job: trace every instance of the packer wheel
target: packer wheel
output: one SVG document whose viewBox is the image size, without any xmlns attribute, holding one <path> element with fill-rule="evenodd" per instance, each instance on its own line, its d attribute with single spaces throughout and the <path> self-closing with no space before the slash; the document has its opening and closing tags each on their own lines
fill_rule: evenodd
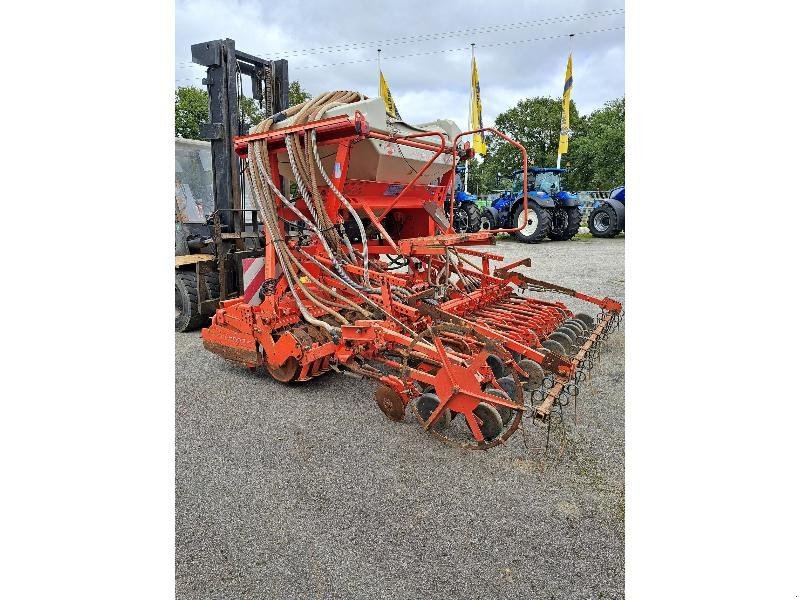
<svg viewBox="0 0 800 600">
<path fill-rule="evenodd" d="M 501 434 L 503 429 L 503 424 L 502 417 L 496 409 L 488 404 L 481 402 L 473 409 L 473 414 L 479 421 L 478 425 L 485 442 L 491 442 Z"/>
<path fill-rule="evenodd" d="M 550 339 L 547 339 L 542 342 L 542 347 L 548 350 L 553 352 L 562 357 L 566 357 L 567 355 L 565 348 L 561 344 L 554 340 Z"/>
<path fill-rule="evenodd" d="M 556 331 L 551 334 L 546 341 L 558 342 L 566 353 L 573 354 L 574 344 L 572 340 L 568 335 Z M 564 356 L 568 356 L 565 353 Z"/>
<path fill-rule="evenodd" d="M 588 334 L 589 330 L 586 324 L 582 321 L 576 318 L 572 318 L 564 322 L 564 325 L 569 325 L 577 328 L 584 334 Z"/>
<path fill-rule="evenodd" d="M 486 362 L 491 369 L 496 379 L 503 377 L 505 374 L 506 369 L 502 359 L 494 354 L 489 354 L 487 357 Z"/>
<path fill-rule="evenodd" d="M 301 367 L 298 360 L 294 357 L 289 357 L 281 366 L 274 366 L 267 361 L 266 362 L 266 368 L 270 375 L 276 380 L 283 383 L 289 383 L 296 380 L 300 372 Z"/>
<path fill-rule="evenodd" d="M 560 333 L 565 335 L 569 338 L 571 343 L 575 344 L 577 337 L 575 330 L 568 326 L 563 324 L 555 330 L 555 333 Z"/>
<path fill-rule="evenodd" d="M 577 342 L 579 337 L 583 337 L 586 335 L 586 331 L 585 326 L 581 323 L 580 325 L 573 321 L 565 321 L 559 329 L 566 328 L 573 332 L 573 333 Z"/>
<path fill-rule="evenodd" d="M 495 395 L 505 400 L 509 400 L 514 392 L 515 383 L 512 377 L 503 377 L 497 381 L 503 389 L 489 388 L 485 390 L 485 394 Z M 501 418 L 502 424 L 503 426 L 511 420 L 513 416 L 513 412 L 510 408 L 502 406 L 494 406 L 493 408 L 497 411 Z M 507 387 L 510 387 L 511 393 L 505 391 Z"/>
<path fill-rule="evenodd" d="M 589 331 L 593 330 L 595 326 L 594 319 L 590 316 L 584 313 L 579 313 L 575 315 L 575 318 L 583 322 Z"/>
<path fill-rule="evenodd" d="M 434 393 L 429 392 L 423 394 L 416 399 L 415 404 L 417 411 L 425 423 L 431 415 L 438 406 L 440 402 L 439 397 Z M 441 415 L 432 427 L 438 430 L 446 429 L 450 426 L 452 417 L 450 410 L 444 410 Z"/>
<path fill-rule="evenodd" d="M 544 371 L 540 365 L 534 361 L 529 359 L 524 359 L 517 364 L 528 374 L 528 378 L 524 385 L 525 389 L 530 390 L 538 388 L 544 380 Z"/>
</svg>

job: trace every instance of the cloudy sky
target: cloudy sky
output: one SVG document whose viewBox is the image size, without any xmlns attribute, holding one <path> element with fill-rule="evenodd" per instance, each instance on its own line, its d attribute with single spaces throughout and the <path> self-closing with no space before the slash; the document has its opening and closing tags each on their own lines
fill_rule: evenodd
<svg viewBox="0 0 800 600">
<path fill-rule="evenodd" d="M 201 86 L 204 69 L 191 63 L 190 44 L 227 37 L 234 39 L 239 50 L 267 58 L 287 58 L 290 78 L 314 95 L 327 90 L 350 89 L 375 97 L 378 85 L 376 61 L 377 49 L 381 48 L 382 68 L 403 118 L 412 124 L 447 117 L 465 127 L 469 100 L 470 44 L 475 42 L 485 123 L 523 98 L 539 95 L 560 97 L 571 33 L 576 34 L 573 40 L 573 99 L 581 115 L 593 111 L 605 102 L 624 95 L 624 0 L 486 1 L 463 0 L 457 3 L 410 0 L 387 2 L 363 0 L 268 1 L 248 0 L 178 0 L 176 4 L 176 84 Z"/>
</svg>

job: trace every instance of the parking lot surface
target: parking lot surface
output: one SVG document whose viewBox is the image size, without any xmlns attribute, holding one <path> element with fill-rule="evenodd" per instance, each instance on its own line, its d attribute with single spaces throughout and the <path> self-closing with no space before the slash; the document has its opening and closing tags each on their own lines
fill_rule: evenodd
<svg viewBox="0 0 800 600">
<path fill-rule="evenodd" d="M 578 424 L 568 408 L 561 453 L 562 428 L 553 426 L 547 454 L 534 450 L 544 431 L 526 423 L 507 444 L 484 452 L 459 451 L 423 432 L 410 412 L 403 423 L 390 422 L 373 403 L 374 384 L 331 372 L 320 378 L 296 385 L 280 385 L 263 372 L 247 370 L 204 350 L 198 332 L 176 334 L 176 589 L 178 598 L 541 598 L 572 599 L 623 598 L 624 587 L 624 326 L 610 337 L 590 380 L 580 388 Z M 587 239 L 531 245 L 501 239 L 491 250 L 506 256 L 507 262 L 531 256 L 530 276 L 624 302 L 624 239 Z M 595 314 L 593 307 L 562 296 L 544 296 L 565 302 L 571 309 Z"/>
</svg>

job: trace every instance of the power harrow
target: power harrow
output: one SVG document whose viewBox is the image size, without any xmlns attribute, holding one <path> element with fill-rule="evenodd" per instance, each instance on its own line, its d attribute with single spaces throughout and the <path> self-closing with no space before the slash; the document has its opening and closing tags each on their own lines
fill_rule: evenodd
<svg viewBox="0 0 800 600">
<path fill-rule="evenodd" d="M 514 268 L 530 265 L 530 259 L 492 268 L 504 257 L 472 247 L 493 244 L 493 234 L 507 229 L 458 234 L 453 230 L 454 168 L 472 155 L 469 144 L 458 141 L 473 131 L 460 133 L 452 122 L 439 121 L 422 130 L 386 118 L 381 99 L 366 99 L 356 92 L 330 92 L 266 119 L 248 135 L 235 138 L 234 148 L 246 166 L 247 181 L 263 222 L 266 245 L 262 283 L 254 293 L 222 302 L 202 336 L 205 348 L 251 368 L 264 366 L 274 379 L 285 383 L 307 381 L 333 369 L 377 381 L 375 400 L 380 410 L 392 421 L 401 421 L 409 409 L 424 429 L 441 440 L 466 448 L 487 449 L 507 441 L 526 416 L 541 424 L 548 423 L 553 409 L 567 404 L 591 369 L 598 344 L 619 322 L 623 306 L 609 298 L 599 298 L 524 275 Z M 593 304 L 595 316 L 570 311 L 564 303 L 534 298 L 535 291 L 561 294 Z M 484 129 L 520 148 L 523 173 L 527 173 L 527 154 L 521 145 L 492 128 Z"/>
</svg>

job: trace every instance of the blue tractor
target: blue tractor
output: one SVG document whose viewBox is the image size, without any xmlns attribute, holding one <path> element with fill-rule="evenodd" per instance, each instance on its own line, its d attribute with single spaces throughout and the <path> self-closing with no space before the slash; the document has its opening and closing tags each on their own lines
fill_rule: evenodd
<svg viewBox="0 0 800 600">
<path fill-rule="evenodd" d="M 454 182 L 455 190 L 455 205 L 453 211 L 453 226 L 455 231 L 459 233 L 472 233 L 477 232 L 480 228 L 481 211 L 477 204 L 478 199 L 477 196 L 467 193 L 464 188 L 463 177 L 465 173 L 465 165 L 457 165 Z M 446 211 L 449 217 L 449 195 L 445 207 Z"/>
<path fill-rule="evenodd" d="M 542 241 L 546 237 L 556 241 L 570 240 L 578 231 L 581 218 L 581 204 L 578 196 L 562 189 L 561 176 L 567 169 L 531 167 L 528 170 L 528 207 L 527 222 L 524 222 L 524 214 L 522 170 L 518 170 L 509 175 L 504 176 L 497 174 L 497 188 L 501 187 L 503 179 L 511 180 L 511 187 L 493 200 L 491 206 L 482 212 L 480 225 L 481 229 L 514 228 L 523 225 L 522 229 L 514 234 L 515 238 L 522 242 L 529 243 Z"/>
<path fill-rule="evenodd" d="M 608 198 L 599 199 L 595 200 L 588 218 L 588 226 L 593 237 L 610 238 L 614 237 L 624 230 L 625 222 L 625 189 L 623 185 L 610 190 Z"/>
</svg>

